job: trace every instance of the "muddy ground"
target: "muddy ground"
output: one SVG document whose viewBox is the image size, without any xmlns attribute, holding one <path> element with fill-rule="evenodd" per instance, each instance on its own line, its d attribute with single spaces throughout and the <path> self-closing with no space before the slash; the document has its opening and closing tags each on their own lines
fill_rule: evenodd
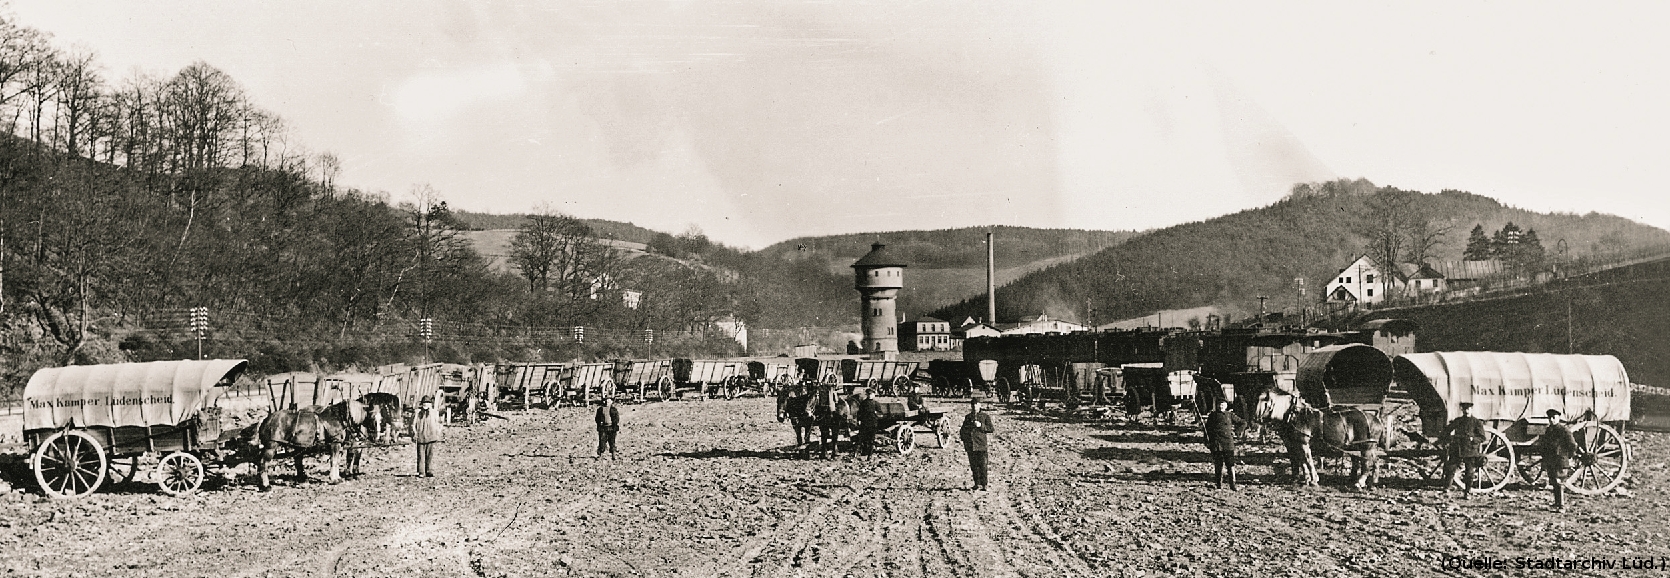
<svg viewBox="0 0 1670 578">
<path fill-rule="evenodd" d="M 1563 558 L 1670 556 L 1665 493 L 1670 437 L 1630 433 L 1637 450 L 1626 495 L 1576 499 L 1566 514 L 1550 512 L 1547 493 L 1516 488 L 1465 502 L 1404 479 L 1365 494 L 1334 487 L 1306 490 L 1284 485 L 1253 447 L 1241 491 L 1214 490 L 1204 481 L 1211 464 L 1196 429 L 1076 420 L 1018 411 L 997 411 L 992 491 L 972 493 L 961 448 L 936 449 L 930 434 L 915 453 L 804 461 L 783 450 L 793 434 L 775 421 L 769 400 L 757 399 L 624 405 L 620 461 L 594 461 L 591 415 L 582 409 L 512 413 L 473 428 L 448 428 L 435 478 L 413 477 L 411 447 L 372 450 L 365 476 L 338 485 L 288 482 L 265 494 L 237 482 L 184 498 L 167 497 L 143 482 L 108 488 L 82 501 L 47 501 L 31 491 L 0 496 L 0 576 L 937 576 L 1370 576 L 1439 574 L 1446 555 Z M 1619 571 L 1509 571 L 1459 574 L 1616 575 Z M 960 421 L 963 405 L 940 402 Z M 18 483 L 15 458 L 6 475 Z"/>
</svg>

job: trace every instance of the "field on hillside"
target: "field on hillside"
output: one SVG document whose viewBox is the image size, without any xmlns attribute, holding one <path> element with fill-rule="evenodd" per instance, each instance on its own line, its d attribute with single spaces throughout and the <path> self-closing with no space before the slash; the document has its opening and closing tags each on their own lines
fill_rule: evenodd
<svg viewBox="0 0 1670 578">
<path fill-rule="evenodd" d="M 435 478 L 413 477 L 409 446 L 371 451 L 366 476 L 337 485 L 283 481 L 271 494 L 237 483 L 184 498 L 170 498 L 139 482 L 71 502 L 47 501 L 21 491 L 0 495 L 0 569 L 17 576 L 925 576 L 1364 576 L 1440 574 L 1446 556 L 1569 558 L 1669 556 L 1666 452 L 1670 436 L 1632 433 L 1637 458 L 1627 497 L 1576 498 L 1567 514 L 1549 512 L 1547 493 L 1518 489 L 1463 502 L 1404 479 L 1367 493 L 1289 487 L 1270 471 L 1267 446 L 1251 449 L 1241 491 L 1215 490 L 1203 480 L 1210 465 L 1197 429 L 1114 421 L 1084 422 L 1025 412 L 997 410 L 992 491 L 971 492 L 961 448 L 937 449 L 930 435 L 913 454 L 827 460 L 797 459 L 768 399 L 625 405 L 620 461 L 593 461 L 591 413 L 575 409 L 511 413 L 473 428 L 448 428 Z M 929 400 L 961 419 L 963 407 L 954 400 Z M 2 471 L 15 483 L 20 472 L 15 456 Z"/>
</svg>

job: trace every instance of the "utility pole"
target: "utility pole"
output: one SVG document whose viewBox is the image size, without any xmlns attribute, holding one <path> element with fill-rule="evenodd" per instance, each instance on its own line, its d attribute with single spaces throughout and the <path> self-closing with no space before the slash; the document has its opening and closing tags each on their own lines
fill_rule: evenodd
<svg viewBox="0 0 1670 578">
<path fill-rule="evenodd" d="M 194 334 L 197 345 L 197 359 L 203 359 L 203 342 L 205 338 L 209 327 L 208 323 L 209 311 L 207 307 L 192 307 L 190 310 L 190 327 Z"/>
<path fill-rule="evenodd" d="M 1266 317 L 1265 301 L 1269 298 L 1260 294 L 1257 298 L 1260 303 L 1260 311 L 1258 321 L 1259 326 L 1261 327 L 1265 321 Z"/>
<path fill-rule="evenodd" d="M 1303 303 L 1303 297 L 1305 293 L 1305 279 L 1302 277 L 1296 277 L 1294 281 L 1296 290 L 1295 297 L 1295 306 L 1296 312 L 1299 318 L 1299 322 L 1301 326 L 1305 326 L 1305 313 Z"/>
<path fill-rule="evenodd" d="M 424 363 L 428 363 L 430 359 L 430 346 L 433 336 L 433 318 L 424 317 L 420 319 L 420 336 L 424 343 Z"/>
</svg>

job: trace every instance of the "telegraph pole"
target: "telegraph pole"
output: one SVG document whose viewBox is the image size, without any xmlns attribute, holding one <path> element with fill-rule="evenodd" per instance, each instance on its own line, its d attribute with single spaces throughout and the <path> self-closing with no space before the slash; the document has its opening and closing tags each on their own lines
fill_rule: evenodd
<svg viewBox="0 0 1670 578">
<path fill-rule="evenodd" d="M 209 311 L 207 307 L 192 307 L 190 310 L 190 327 L 195 336 L 197 344 L 197 359 L 203 359 L 203 342 L 205 338 L 209 327 L 208 323 Z"/>
<path fill-rule="evenodd" d="M 424 363 L 428 363 L 430 359 L 430 344 L 434 335 L 433 330 L 433 319 L 428 317 L 420 318 L 420 323 L 419 332 L 424 344 Z"/>
<path fill-rule="evenodd" d="M 986 238 L 986 243 L 988 250 L 987 275 L 987 287 L 988 291 L 987 308 L 987 322 L 995 326 L 997 322 L 996 318 L 995 289 L 995 256 L 993 232 L 988 231 Z"/>
</svg>

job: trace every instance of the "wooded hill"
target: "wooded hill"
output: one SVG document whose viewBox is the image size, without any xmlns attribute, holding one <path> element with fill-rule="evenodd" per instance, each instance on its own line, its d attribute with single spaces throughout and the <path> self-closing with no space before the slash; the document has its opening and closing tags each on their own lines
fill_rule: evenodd
<svg viewBox="0 0 1670 578">
<path fill-rule="evenodd" d="M 1092 307 L 1099 322 L 1137 317 L 1161 310 L 1217 305 L 1242 316 L 1258 312 L 1257 295 L 1269 296 L 1269 311 L 1291 310 L 1297 297 L 1294 278 L 1304 278 L 1308 293 L 1301 299 L 1312 304 L 1320 301 L 1324 288 L 1340 269 L 1371 250 L 1371 242 L 1386 225 L 1385 206 L 1399 203 L 1401 223 L 1420 222 L 1428 232 L 1449 228 L 1428 251 L 1430 261 L 1461 260 L 1469 231 L 1477 224 L 1494 231 L 1509 222 L 1536 232 L 1551 254 L 1562 238 L 1570 258 L 1670 243 L 1670 232 L 1615 216 L 1600 214 L 1538 213 L 1508 206 L 1488 197 L 1452 190 L 1432 194 L 1404 191 L 1359 180 L 1299 185 L 1292 195 L 1269 206 L 1143 233 L 1091 256 L 1038 271 L 998 289 L 998 319 L 1006 321 L 1043 312 L 1066 319 L 1084 320 Z M 983 294 L 933 313 L 943 319 L 985 315 Z"/>
</svg>

